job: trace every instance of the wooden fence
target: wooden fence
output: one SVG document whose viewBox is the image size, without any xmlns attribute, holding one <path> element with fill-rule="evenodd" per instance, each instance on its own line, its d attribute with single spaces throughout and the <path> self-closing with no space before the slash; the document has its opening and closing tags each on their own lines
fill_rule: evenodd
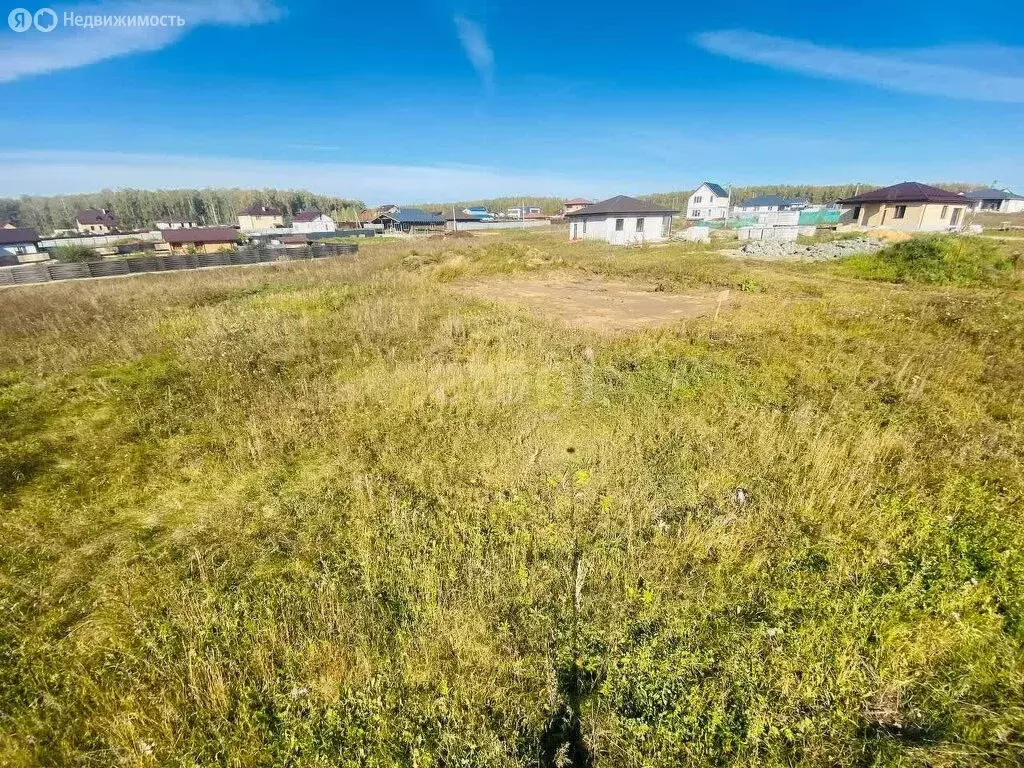
<svg viewBox="0 0 1024 768">
<path fill-rule="evenodd" d="M 0 269 L 0 285 L 22 285 L 63 280 L 121 276 L 135 274 L 228 266 L 304 260 L 351 255 L 357 252 L 356 244 L 312 244 L 301 248 L 246 247 L 213 253 L 173 253 L 165 255 L 148 255 L 70 263 L 54 262 L 24 265 Z"/>
</svg>

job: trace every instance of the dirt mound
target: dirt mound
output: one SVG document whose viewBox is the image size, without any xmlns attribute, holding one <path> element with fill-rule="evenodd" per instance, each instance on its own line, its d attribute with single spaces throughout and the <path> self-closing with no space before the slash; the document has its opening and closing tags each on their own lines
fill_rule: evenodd
<svg viewBox="0 0 1024 768">
<path fill-rule="evenodd" d="M 521 305 L 542 316 L 558 319 L 570 324 L 600 331 L 626 331 L 658 326 L 680 320 L 702 316 L 714 316 L 729 300 L 728 291 L 687 294 L 674 294 L 663 291 L 660 286 L 594 279 L 583 279 L 563 274 L 556 277 L 491 279 L 462 285 L 458 289 L 471 296 Z"/>
</svg>

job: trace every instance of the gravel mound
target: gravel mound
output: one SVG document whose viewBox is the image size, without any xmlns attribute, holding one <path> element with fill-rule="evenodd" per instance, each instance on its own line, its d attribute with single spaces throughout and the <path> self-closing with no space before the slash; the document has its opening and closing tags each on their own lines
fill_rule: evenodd
<svg viewBox="0 0 1024 768">
<path fill-rule="evenodd" d="M 772 240 L 754 241 L 746 243 L 735 252 L 738 257 L 766 260 L 794 260 L 825 261 L 839 258 L 857 253 L 874 252 L 886 247 L 887 243 L 877 240 L 865 238 L 858 238 L 806 245 L 798 243 Z"/>
</svg>

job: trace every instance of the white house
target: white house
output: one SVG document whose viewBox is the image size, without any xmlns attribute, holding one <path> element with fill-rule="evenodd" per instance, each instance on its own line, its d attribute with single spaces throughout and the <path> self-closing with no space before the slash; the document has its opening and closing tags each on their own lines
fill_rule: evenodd
<svg viewBox="0 0 1024 768">
<path fill-rule="evenodd" d="M 690 196 L 687 203 L 686 218 L 692 220 L 720 220 L 727 219 L 729 214 L 730 199 L 729 195 L 720 185 L 709 182 L 703 182 Z"/>
<path fill-rule="evenodd" d="M 791 199 L 776 195 L 766 195 L 748 199 L 741 202 L 735 207 L 735 213 L 759 213 L 785 211 L 802 210 L 808 206 L 809 201 L 802 199 Z"/>
<path fill-rule="evenodd" d="M 29 228 L 0 228 L 0 265 L 9 265 L 22 263 L 48 260 L 50 256 L 39 248 L 39 237 L 36 230 Z"/>
<path fill-rule="evenodd" d="M 620 195 L 588 206 L 580 210 L 566 214 L 566 218 L 570 223 L 570 240 L 600 240 L 617 245 L 637 244 L 666 241 L 671 231 L 672 216 L 680 212 L 662 206 L 644 202 L 627 196 Z"/>
<path fill-rule="evenodd" d="M 971 210 L 978 212 L 1019 213 L 1024 211 L 1024 197 L 1004 189 L 1003 190 L 989 188 L 963 193 L 963 197 L 967 200 Z"/>
<path fill-rule="evenodd" d="M 306 210 L 296 213 L 292 218 L 292 231 L 295 233 L 309 233 L 332 232 L 337 230 L 336 224 L 331 217 L 316 210 Z"/>
</svg>

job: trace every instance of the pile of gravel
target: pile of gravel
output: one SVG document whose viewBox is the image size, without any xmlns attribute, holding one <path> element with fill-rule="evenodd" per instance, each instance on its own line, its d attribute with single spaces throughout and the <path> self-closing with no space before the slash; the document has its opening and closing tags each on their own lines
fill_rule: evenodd
<svg viewBox="0 0 1024 768">
<path fill-rule="evenodd" d="M 741 258 L 752 258 L 764 260 L 796 260 L 825 261 L 839 258 L 857 253 L 874 252 L 886 247 L 886 242 L 865 238 L 858 238 L 805 245 L 799 243 L 774 240 L 751 241 L 739 248 L 735 255 Z"/>
</svg>

